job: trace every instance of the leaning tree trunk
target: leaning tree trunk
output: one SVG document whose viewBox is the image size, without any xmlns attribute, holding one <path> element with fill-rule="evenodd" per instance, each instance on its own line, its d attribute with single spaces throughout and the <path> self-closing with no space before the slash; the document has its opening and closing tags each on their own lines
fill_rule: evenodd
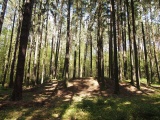
<svg viewBox="0 0 160 120">
<path fill-rule="evenodd" d="M 147 84 L 150 85 L 150 80 L 149 73 L 148 60 L 147 52 L 146 43 L 145 35 L 144 30 L 143 22 L 140 24 L 142 24 L 142 28 L 143 40 L 144 49 L 145 59 L 145 68 L 146 72 L 145 70 L 147 79 Z"/>
<path fill-rule="evenodd" d="M 21 100 L 22 98 L 22 87 L 24 72 L 25 59 L 27 46 L 29 33 L 30 29 L 31 18 L 32 16 L 32 11 L 34 3 L 34 0 L 29 0 L 25 3 L 24 8 L 23 18 L 21 31 L 20 38 L 20 42 L 19 49 L 18 60 L 16 72 L 16 76 L 15 80 L 14 87 L 12 94 L 12 100 L 14 101 Z"/>
<path fill-rule="evenodd" d="M 5 68 L 3 79 L 2 84 L 3 88 L 6 80 L 7 72 L 9 67 L 10 59 L 12 48 L 13 35 L 14 31 L 15 21 L 16 17 L 16 13 L 17 9 L 16 11 L 17 8 L 15 8 L 14 15 L 12 28 L 11 35 L 10 44 L 8 52 L 7 61 Z"/>
<path fill-rule="evenodd" d="M 20 32 L 21 27 L 22 23 L 21 17 L 18 24 L 18 27 L 16 39 L 15 47 L 14 51 L 13 58 L 11 66 L 10 77 L 9 87 L 12 88 L 13 86 L 14 72 L 15 65 L 17 52 L 19 42 Z"/>
<path fill-rule="evenodd" d="M 0 14 L 0 35 L 2 31 L 2 27 L 4 19 L 5 14 L 8 1 L 9 0 L 3 0 L 2 11 Z"/>
<path fill-rule="evenodd" d="M 158 58 L 156 54 L 156 50 L 155 47 L 156 49 L 155 41 L 155 37 L 153 42 L 154 46 L 154 57 L 156 65 L 156 69 L 158 78 L 159 85 L 160 83 L 160 78 L 159 67 L 158 62 L 159 64 Z"/>
</svg>

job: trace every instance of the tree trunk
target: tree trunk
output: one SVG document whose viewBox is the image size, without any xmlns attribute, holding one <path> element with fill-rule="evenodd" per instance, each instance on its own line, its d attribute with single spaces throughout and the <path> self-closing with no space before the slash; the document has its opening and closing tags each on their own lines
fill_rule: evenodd
<svg viewBox="0 0 160 120">
<path fill-rule="evenodd" d="M 47 69 L 46 64 L 47 64 L 46 60 L 47 56 L 47 46 L 48 48 L 47 44 L 48 45 L 47 41 L 48 37 L 48 23 L 49 15 L 49 11 L 47 11 L 47 14 L 46 18 L 47 16 L 46 21 L 45 31 L 45 35 L 44 42 L 45 40 L 44 45 L 44 54 L 42 58 L 43 60 L 42 64 L 43 62 L 42 73 L 41 83 L 42 85 L 44 81 L 44 77 L 45 79 L 47 76 Z M 47 0 L 46 3 L 47 6 L 49 6 L 49 1 Z M 37 81 L 38 83 L 38 80 Z"/>
<path fill-rule="evenodd" d="M 78 56 L 79 60 L 78 63 L 79 61 L 78 66 L 78 76 L 80 79 L 81 75 L 81 28 L 82 18 L 80 18 L 80 26 L 79 39 L 79 58 Z"/>
<path fill-rule="evenodd" d="M 8 52 L 7 61 L 7 63 L 5 67 L 4 75 L 2 83 L 3 88 L 6 80 L 6 78 L 8 69 L 10 61 L 11 52 L 12 50 L 12 46 L 13 36 L 15 23 L 16 13 L 17 9 L 16 11 L 17 8 L 15 8 L 13 21 L 12 25 L 13 23 L 12 28 L 11 35 L 10 44 Z"/>
<path fill-rule="evenodd" d="M 93 69 L 92 66 L 93 66 L 92 59 L 92 45 L 93 47 L 92 42 L 92 36 L 90 31 L 90 77 L 92 77 L 92 73 L 93 75 L 92 70 Z"/>
<path fill-rule="evenodd" d="M 54 72 L 53 62 L 54 48 L 54 35 L 52 38 L 51 47 L 51 51 L 50 64 L 50 77 L 52 80 L 53 76 L 53 70 Z"/>
<path fill-rule="evenodd" d="M 15 64 L 16 60 L 16 56 L 19 42 L 20 32 L 21 27 L 22 23 L 21 17 L 19 20 L 17 33 L 15 47 L 13 57 L 12 64 L 11 65 L 10 78 L 9 87 L 12 88 L 13 86 L 14 72 Z"/>
<path fill-rule="evenodd" d="M 74 54 L 74 61 L 73 74 L 73 79 L 75 79 L 76 75 L 76 63 L 77 55 L 77 51 L 75 49 Z"/>
<path fill-rule="evenodd" d="M 119 93 L 119 86 L 118 71 L 118 66 L 117 51 L 117 45 L 116 30 L 116 23 L 115 12 L 115 8 L 114 7 L 115 3 L 114 2 L 116 1 L 112 0 L 111 2 L 112 6 L 112 20 L 113 24 L 112 22 L 113 26 L 113 30 L 114 44 L 114 72 L 115 78 L 114 76 L 115 84 L 115 89 L 114 93 L 117 94 Z"/>
<path fill-rule="evenodd" d="M 67 34 L 66 49 L 65 61 L 64 64 L 65 62 L 64 67 L 64 71 L 65 75 L 64 73 L 65 77 L 64 75 L 65 79 L 64 77 L 65 83 L 65 87 L 67 87 L 67 81 L 69 78 L 69 56 L 70 42 L 70 12 L 71 4 L 71 0 L 68 0 L 68 7 L 67 22 Z"/>
<path fill-rule="evenodd" d="M 22 98 L 22 87 L 24 72 L 25 59 L 27 46 L 29 33 L 30 29 L 31 18 L 32 16 L 32 11 L 34 3 L 34 0 L 29 0 L 25 3 L 24 8 L 23 18 L 21 31 L 20 38 L 20 44 L 19 49 L 18 60 L 16 72 L 16 76 L 15 80 L 14 87 L 12 94 L 12 100 L 14 101 L 21 100 Z"/>
<path fill-rule="evenodd" d="M 131 79 L 131 84 L 134 85 L 133 74 L 133 54 L 132 50 L 133 52 L 132 47 L 131 33 L 130 20 L 130 15 L 129 8 L 129 4 L 128 0 L 126 0 L 127 12 L 128 26 L 128 36 L 129 42 L 130 56 L 130 71 L 131 77 L 130 75 Z"/>
<path fill-rule="evenodd" d="M 0 35 L 2 31 L 2 27 L 3 23 L 6 10 L 7 6 L 8 0 L 3 0 L 2 11 L 0 17 Z"/>
<path fill-rule="evenodd" d="M 133 42 L 134 48 L 135 62 L 135 67 L 136 81 L 136 85 L 137 89 L 140 89 L 139 73 L 139 69 L 138 58 L 137 46 L 136 39 L 136 35 L 135 22 L 134 6 L 134 4 L 133 0 L 131 0 L 131 4 L 132 14 L 132 19 L 133 33 Z"/>
<path fill-rule="evenodd" d="M 85 51 L 84 56 L 83 69 L 83 76 L 81 77 L 86 77 L 86 60 L 87 56 L 88 44 L 88 38 L 85 45 L 85 48 L 84 53 Z"/>
<path fill-rule="evenodd" d="M 113 31 L 112 27 L 113 29 L 112 22 L 112 16 L 110 19 L 110 29 L 109 42 L 109 78 L 112 79 L 113 79 L 113 68 L 114 64 L 113 59 L 113 44 L 112 40 L 113 36 L 112 38 Z M 112 12 L 112 11 L 111 10 L 111 12 Z"/>
<path fill-rule="evenodd" d="M 40 36 L 38 49 L 39 49 L 38 55 L 37 68 L 37 77 L 36 75 L 37 78 L 36 79 L 38 84 L 40 77 L 39 79 L 40 74 L 39 76 L 40 72 L 40 67 L 41 53 L 42 44 L 43 36 L 42 38 L 43 34 L 43 30 L 44 22 L 41 23 L 41 27 L 39 27 L 39 31 L 38 31 Z M 42 17 L 42 22 L 44 20 L 44 17 Z M 43 55 L 42 54 L 42 56 L 43 56 Z M 43 57 L 42 58 L 43 60 Z"/>
<path fill-rule="evenodd" d="M 143 40 L 144 49 L 145 59 L 145 70 L 147 79 L 147 83 L 150 87 L 150 80 L 149 73 L 148 60 L 147 52 L 146 43 L 144 29 L 143 22 L 140 24 L 142 24 L 142 28 Z"/>
<path fill-rule="evenodd" d="M 156 65 L 156 69 L 158 78 L 159 85 L 160 83 L 160 78 L 159 67 L 158 63 L 159 63 L 156 53 L 156 49 L 155 48 L 156 48 L 155 41 L 155 39 L 153 44 L 154 44 L 154 57 Z"/>
<path fill-rule="evenodd" d="M 28 63 L 27 74 L 27 78 L 26 85 L 29 86 L 30 82 L 29 82 L 31 78 L 31 72 L 30 74 L 31 70 L 31 64 L 32 52 L 32 48 L 33 40 L 33 36 L 31 36 L 30 39 L 30 48 L 29 46 L 30 49 L 29 54 Z"/>
</svg>

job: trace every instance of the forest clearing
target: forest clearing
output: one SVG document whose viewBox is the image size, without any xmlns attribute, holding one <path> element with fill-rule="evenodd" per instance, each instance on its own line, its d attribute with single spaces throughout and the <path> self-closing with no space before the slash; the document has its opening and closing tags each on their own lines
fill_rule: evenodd
<svg viewBox="0 0 160 120">
<path fill-rule="evenodd" d="M 158 120 L 160 117 L 160 85 L 158 86 L 147 87 L 144 83 L 142 86 L 141 90 L 137 90 L 137 88 L 131 85 L 127 82 L 121 82 L 120 85 L 121 94 L 117 95 L 113 93 L 114 89 L 113 81 L 109 80 L 106 80 L 106 87 L 101 90 L 98 83 L 96 79 L 92 78 L 80 78 L 82 79 L 77 79 L 69 81 L 67 89 L 64 86 L 64 82 L 55 80 L 46 82 L 45 84 L 34 87 L 36 88 L 25 89 L 23 93 L 23 101 L 11 102 L 9 99 L 9 89 L 7 94 L 2 92 L 7 91 L 1 88 L 0 93 L 0 120 L 36 120 L 34 119 L 41 120 L 120 120 L 118 119 L 127 120 L 134 120 L 138 119 L 149 120 Z"/>
</svg>

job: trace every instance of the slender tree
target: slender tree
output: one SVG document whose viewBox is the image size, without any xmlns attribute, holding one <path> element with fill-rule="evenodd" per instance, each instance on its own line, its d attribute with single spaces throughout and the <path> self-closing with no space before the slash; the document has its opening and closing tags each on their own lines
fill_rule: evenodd
<svg viewBox="0 0 160 120">
<path fill-rule="evenodd" d="M 34 0 L 29 0 L 25 2 L 23 10 L 24 10 L 23 14 L 22 29 L 21 27 L 20 42 L 19 49 L 18 60 L 16 72 L 16 76 L 15 80 L 14 87 L 12 94 L 12 100 L 14 101 L 21 100 L 22 98 L 22 87 L 24 72 L 25 59 L 27 46 L 29 33 L 30 29 L 31 18 L 32 16 L 32 11 L 34 3 Z"/>
<path fill-rule="evenodd" d="M 112 7 L 112 15 L 113 29 L 114 44 L 114 70 L 115 78 L 114 76 L 115 84 L 115 89 L 114 93 L 117 94 L 119 93 L 119 85 L 118 70 L 118 66 L 117 51 L 117 45 L 116 30 L 116 21 L 115 14 L 115 10 L 114 5 L 115 7 L 115 1 L 113 0 L 111 1 Z"/>
<path fill-rule="evenodd" d="M 12 88 L 13 87 L 14 75 L 14 71 L 16 59 L 17 52 L 19 41 L 21 27 L 22 23 L 22 19 L 20 15 L 19 14 L 20 19 L 19 17 L 19 22 L 17 23 L 18 25 L 17 33 L 15 46 L 14 50 L 13 59 L 11 65 L 10 78 L 9 87 Z"/>
<path fill-rule="evenodd" d="M 16 14 L 17 8 L 15 8 L 13 20 L 13 21 L 12 25 L 13 23 L 12 27 L 11 36 L 9 48 L 8 52 L 7 61 L 5 68 L 3 80 L 2 84 L 3 88 L 6 80 L 7 72 L 9 67 L 11 54 L 12 48 L 12 46 L 13 42 L 12 44 L 14 32 L 15 26 L 14 28 L 15 24 Z"/>
<path fill-rule="evenodd" d="M 128 35 L 129 43 L 129 47 L 130 53 L 129 51 L 130 55 L 130 74 L 131 84 L 134 85 L 133 74 L 133 51 L 132 53 L 133 49 L 132 51 L 132 45 L 131 32 L 130 18 L 129 6 L 129 2 L 130 1 L 126 0 L 127 13 L 127 17 L 128 21 L 127 19 L 128 29 Z"/>
<path fill-rule="evenodd" d="M 132 14 L 132 24 L 133 28 L 132 26 L 133 29 L 132 33 L 133 31 L 133 42 L 134 48 L 135 62 L 135 67 L 136 81 L 136 85 L 137 89 L 140 89 L 139 73 L 139 69 L 138 58 L 137 46 L 136 39 L 136 34 L 135 21 L 135 17 L 134 4 L 133 0 L 131 0 L 131 4 Z"/>
<path fill-rule="evenodd" d="M 140 24 L 142 24 L 142 28 L 143 40 L 144 49 L 145 59 L 145 69 L 147 80 L 147 84 L 150 85 L 150 80 L 149 73 L 148 60 L 147 52 L 146 43 L 145 35 L 143 22 Z"/>
<path fill-rule="evenodd" d="M 2 27 L 3 23 L 6 10 L 7 6 L 8 0 L 3 0 L 2 6 L 2 10 L 0 14 L 0 35 L 2 31 Z"/>
<path fill-rule="evenodd" d="M 67 88 L 67 84 L 66 83 L 69 78 L 69 56 L 70 42 L 70 14 L 71 4 L 71 0 L 68 0 L 68 7 L 67 22 L 67 35 L 66 48 L 66 52 L 64 66 L 64 71 L 65 75 L 64 73 L 65 77 L 64 75 L 65 79 L 65 85 Z"/>
</svg>

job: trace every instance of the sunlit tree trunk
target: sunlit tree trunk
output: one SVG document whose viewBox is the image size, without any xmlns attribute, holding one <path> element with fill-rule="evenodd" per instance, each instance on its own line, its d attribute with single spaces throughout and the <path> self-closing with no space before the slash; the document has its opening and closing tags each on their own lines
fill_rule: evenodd
<svg viewBox="0 0 160 120">
<path fill-rule="evenodd" d="M 126 0 L 127 13 L 127 17 L 128 21 L 127 19 L 128 29 L 128 35 L 129 43 L 129 47 L 130 53 L 129 51 L 130 55 L 130 74 L 131 74 L 130 78 L 131 80 L 131 84 L 134 85 L 133 74 L 134 73 L 133 70 L 133 51 L 132 53 L 133 50 L 132 45 L 131 32 L 130 18 L 129 5 L 129 4 L 128 0 Z"/>
<path fill-rule="evenodd" d="M 79 58 L 78 63 L 78 77 L 81 77 L 81 28 L 82 20 L 82 16 L 80 19 L 80 24 L 79 22 L 80 26 L 79 37 L 79 53 L 78 60 Z"/>
<path fill-rule="evenodd" d="M 22 23 L 22 19 L 20 15 L 19 18 L 20 16 L 19 20 L 17 33 L 15 46 L 13 56 L 12 64 L 11 65 L 10 78 L 9 87 L 12 88 L 13 87 L 13 83 L 14 79 L 13 81 L 14 77 L 14 71 L 16 59 L 17 51 L 19 42 L 20 32 Z"/>
<path fill-rule="evenodd" d="M 61 9 L 60 7 L 61 10 L 59 14 L 60 16 L 60 21 L 58 27 L 58 32 L 56 46 L 55 60 L 54 65 L 55 68 L 54 73 L 54 78 L 58 77 L 57 76 L 57 74 L 58 70 L 57 72 L 58 68 L 59 54 L 60 49 L 60 45 L 61 41 L 60 43 L 61 39 L 62 25 L 63 25 L 62 22 L 62 16 L 63 18 L 62 13 L 62 9 L 64 5 L 64 0 L 62 0 L 61 3 Z M 55 22 L 56 24 L 56 21 Z"/>
<path fill-rule="evenodd" d="M 66 48 L 66 52 L 64 66 L 64 73 L 65 87 L 67 87 L 67 83 L 66 83 L 69 78 L 69 56 L 70 42 L 70 14 L 71 4 L 71 0 L 68 0 L 68 7 L 67 22 L 67 33 Z"/>
<path fill-rule="evenodd" d="M 12 27 L 11 36 L 9 48 L 8 52 L 7 61 L 7 62 L 5 66 L 4 74 L 2 84 L 3 88 L 6 80 L 7 72 L 9 67 L 11 54 L 12 48 L 12 46 L 13 42 L 12 44 L 13 38 L 13 37 L 15 26 L 14 28 L 15 24 L 16 14 L 17 8 L 15 8 L 13 20 Z"/>
<path fill-rule="evenodd" d="M 26 85 L 29 86 L 31 77 L 32 77 L 31 74 L 31 65 L 32 55 L 33 49 L 32 51 L 33 37 L 32 35 L 29 39 L 30 39 L 28 52 L 29 56 L 28 54 L 28 65 L 27 70 L 26 81 Z"/>
<path fill-rule="evenodd" d="M 84 53 L 84 57 L 83 66 L 83 72 L 82 77 L 86 77 L 86 61 L 87 57 L 88 45 L 88 38 L 85 45 Z"/>
<path fill-rule="evenodd" d="M 137 89 L 140 89 L 139 73 L 139 70 L 138 57 L 137 45 L 136 40 L 136 34 L 135 21 L 134 5 L 134 4 L 133 0 L 131 0 L 131 4 L 132 14 L 132 19 L 133 33 L 133 42 L 134 48 L 135 62 L 135 69 L 136 81 L 136 85 Z"/>
<path fill-rule="evenodd" d="M 97 31 L 97 58 L 98 56 L 97 61 L 98 65 L 97 63 L 98 73 L 98 81 L 102 87 L 105 86 L 104 77 L 104 68 L 103 64 L 104 66 L 103 49 L 103 35 L 102 20 L 102 3 L 103 2 L 99 1 L 98 6 L 98 19 L 97 23 L 98 21 L 97 26 L 98 24 L 97 28 L 98 26 Z"/>
<path fill-rule="evenodd" d="M 42 42 L 43 38 L 42 39 L 43 35 L 43 28 L 44 24 L 42 21 L 41 26 L 39 29 L 40 38 L 39 41 L 39 48 L 38 46 L 39 50 L 38 55 L 37 70 L 37 78 L 36 79 L 38 84 L 40 77 L 40 65 L 41 55 L 42 49 L 41 51 L 42 46 Z M 43 22 L 44 18 L 44 16 L 42 19 Z M 43 55 L 42 56 L 43 58 Z"/>
<path fill-rule="evenodd" d="M 146 46 L 146 42 L 145 35 L 143 22 L 140 24 L 142 24 L 142 28 L 143 40 L 144 49 L 145 61 L 145 69 L 147 80 L 147 84 L 150 85 L 150 80 L 149 73 L 148 60 L 147 50 Z"/>
</svg>

